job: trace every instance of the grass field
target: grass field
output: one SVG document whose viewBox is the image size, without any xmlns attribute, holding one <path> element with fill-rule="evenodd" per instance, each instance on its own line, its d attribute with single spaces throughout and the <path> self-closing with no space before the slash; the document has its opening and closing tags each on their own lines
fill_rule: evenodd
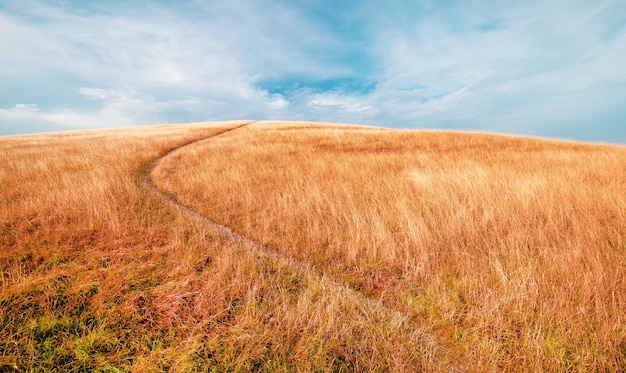
<svg viewBox="0 0 626 373">
<path fill-rule="evenodd" d="M 626 148 L 530 138 L 449 132 L 401 131 L 346 125 L 285 122 L 257 122 L 217 135 L 247 122 L 214 123 L 0 137 L 0 371 L 98 370 L 103 371 L 449 371 L 624 371 L 626 367 Z M 145 176 L 156 158 L 165 155 L 150 173 L 156 187 L 185 206 L 270 249 L 235 241 L 175 208 L 147 186 Z M 205 137 L 172 153 L 167 151 Z"/>
</svg>

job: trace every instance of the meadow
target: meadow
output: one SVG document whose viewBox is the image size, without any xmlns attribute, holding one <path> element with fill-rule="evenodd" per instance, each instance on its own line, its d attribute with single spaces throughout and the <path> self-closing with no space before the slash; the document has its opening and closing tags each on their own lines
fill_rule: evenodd
<svg viewBox="0 0 626 373">
<path fill-rule="evenodd" d="M 3 137 L 0 141 L 0 370 L 22 371 L 432 371 L 623 371 L 626 365 L 626 147 L 476 133 L 389 130 L 383 128 L 319 123 L 237 121 Z M 192 210 L 259 244 L 237 241 L 188 213 Z M 188 211 L 174 207 L 168 198 L 188 207 Z"/>
</svg>

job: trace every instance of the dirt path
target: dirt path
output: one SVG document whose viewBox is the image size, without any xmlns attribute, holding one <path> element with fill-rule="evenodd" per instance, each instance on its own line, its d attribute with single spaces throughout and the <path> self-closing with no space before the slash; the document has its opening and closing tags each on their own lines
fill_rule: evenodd
<svg viewBox="0 0 626 373">
<path fill-rule="evenodd" d="M 262 245 L 202 215 L 191 208 L 180 203 L 173 197 L 159 190 L 152 178 L 152 171 L 158 167 L 162 160 L 179 152 L 184 152 L 186 147 L 221 136 L 230 132 L 241 130 L 257 121 L 252 121 L 233 128 L 228 129 L 209 136 L 180 145 L 154 160 L 144 175 L 144 181 L 147 188 L 177 210 L 196 219 L 206 226 L 217 231 L 231 239 L 250 246 L 277 262 L 311 275 L 315 278 L 322 279 L 334 286 L 339 292 L 349 295 L 369 306 L 387 310 L 391 314 L 401 316 L 403 320 L 407 318 L 399 311 L 391 308 L 379 299 L 368 297 L 338 279 L 330 277 L 308 263 L 296 260 L 291 257 L 282 255 L 268 247 Z M 450 353 L 437 342 L 434 337 L 424 332 L 421 327 L 415 327 L 422 343 L 432 349 L 447 367 L 449 372 L 464 372 L 465 370 L 459 363 L 450 357 Z"/>
</svg>

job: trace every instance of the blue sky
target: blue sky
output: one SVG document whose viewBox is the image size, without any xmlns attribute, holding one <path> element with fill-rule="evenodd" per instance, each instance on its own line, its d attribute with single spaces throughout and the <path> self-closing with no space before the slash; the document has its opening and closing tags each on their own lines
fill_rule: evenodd
<svg viewBox="0 0 626 373">
<path fill-rule="evenodd" d="M 280 0 L 85 1 L 73 0 L 0 0 L 0 135 L 32 132 L 230 119 L 270 119 L 328 121 L 369 124 L 398 128 L 434 128 L 497 132 L 626 144 L 626 0 L 465 1 L 405 0 L 374 1 Z"/>
</svg>

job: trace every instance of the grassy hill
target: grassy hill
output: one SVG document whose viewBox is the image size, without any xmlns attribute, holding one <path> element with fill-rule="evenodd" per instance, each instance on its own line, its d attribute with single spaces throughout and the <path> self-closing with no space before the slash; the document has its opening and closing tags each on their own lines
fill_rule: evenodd
<svg viewBox="0 0 626 373">
<path fill-rule="evenodd" d="M 626 156 L 625 147 L 484 134 L 424 131 L 400 131 L 371 127 L 315 123 L 237 121 L 5 137 L 0 137 L 0 371 L 98 370 L 103 371 L 420 371 L 557 371 L 626 370 Z M 251 240 L 243 241 L 210 225 L 205 217 Z"/>
</svg>

